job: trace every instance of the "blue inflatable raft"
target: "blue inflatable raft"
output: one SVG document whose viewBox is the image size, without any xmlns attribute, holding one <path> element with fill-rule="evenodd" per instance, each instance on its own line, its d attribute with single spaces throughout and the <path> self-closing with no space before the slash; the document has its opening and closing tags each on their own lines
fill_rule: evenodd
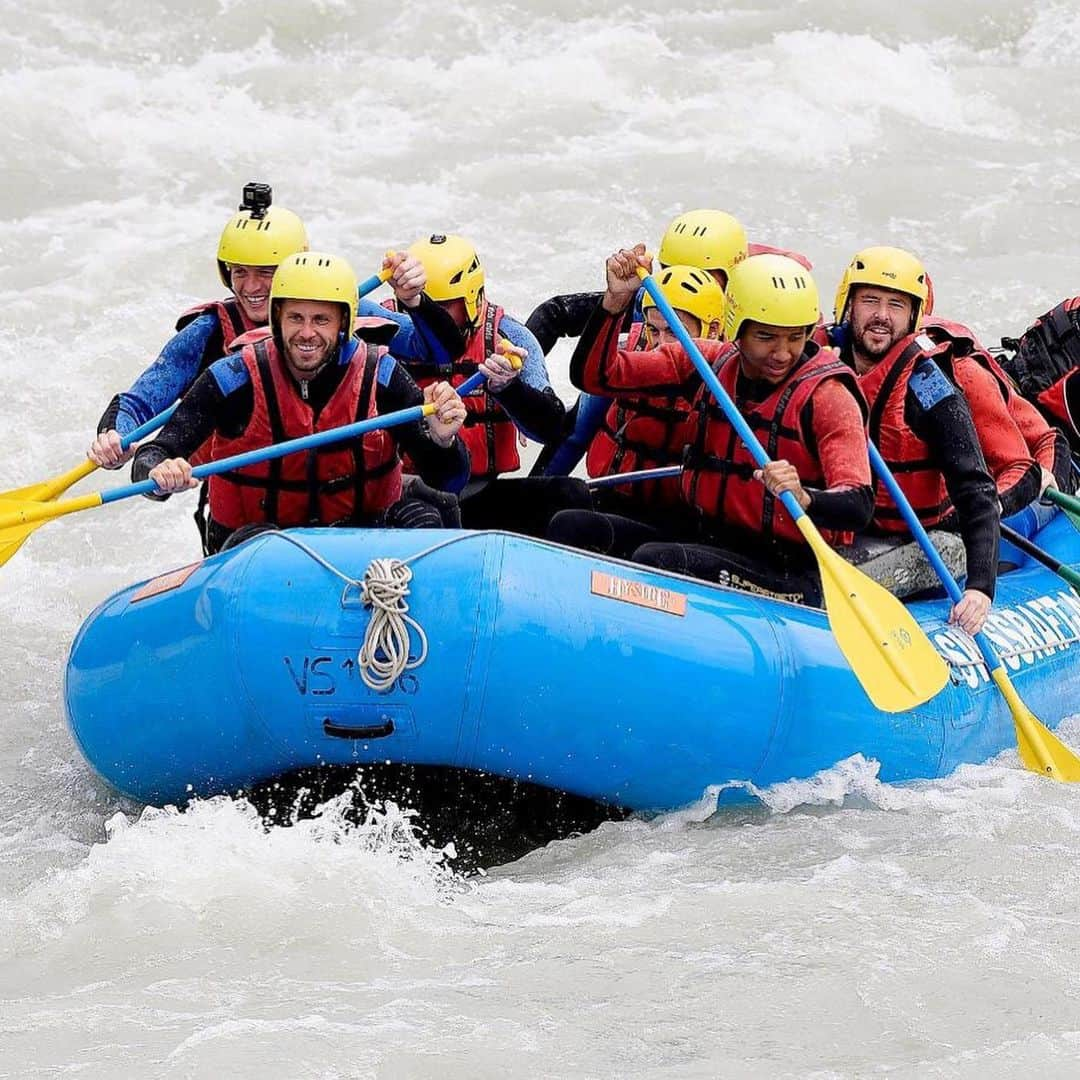
<svg viewBox="0 0 1080 1080">
<path fill-rule="evenodd" d="M 835 645 L 822 612 L 509 534 L 332 529 L 263 535 L 233 550 L 125 590 L 105 602 L 87 619 L 71 648 L 64 696 L 72 732 L 87 760 L 116 790 L 143 802 L 161 804 L 240 789 L 299 767 L 388 763 L 469 769 L 530 782 L 634 810 L 662 810 L 687 805 L 718 784 L 732 793 L 814 773 L 858 752 L 879 762 L 886 782 L 937 777 L 1016 745 L 1012 721 L 970 638 L 946 624 L 947 601 L 916 602 L 911 609 L 952 669 L 946 690 L 915 711 L 892 715 L 873 708 Z M 1080 685 L 1080 601 L 1058 577 L 1028 563 L 1002 578 L 988 631 L 1024 699 L 1049 727 L 1071 712 Z M 427 633 L 427 656 L 381 693 L 360 678 L 357 655 L 372 616 L 340 576 L 359 580 L 374 558 L 413 559 L 409 613 Z M 1058 517 L 1037 538 L 1064 563 L 1080 562 L 1080 535 Z"/>
</svg>

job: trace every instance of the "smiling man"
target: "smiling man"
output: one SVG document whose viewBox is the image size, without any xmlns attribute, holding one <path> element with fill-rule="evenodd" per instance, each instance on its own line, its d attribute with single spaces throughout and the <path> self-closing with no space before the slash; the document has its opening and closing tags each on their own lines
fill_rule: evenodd
<svg viewBox="0 0 1080 1080">
<path fill-rule="evenodd" d="M 777 496 L 788 490 L 834 544 L 842 544 L 869 522 L 872 504 L 862 398 L 851 371 L 830 351 L 808 340 L 819 315 L 818 289 L 809 273 L 800 263 L 781 255 L 763 254 L 748 258 L 732 269 L 727 289 L 726 342 L 703 340 L 696 344 L 775 460 L 760 471 L 706 386 L 697 391 L 686 433 L 687 446 L 681 491 L 696 524 L 692 535 L 665 534 L 664 524 L 643 525 L 614 515 L 602 515 L 612 532 L 612 553 L 619 553 L 635 543 L 635 561 L 801 602 L 821 604 L 821 585 L 813 557 Z M 643 245 L 614 253 L 606 262 L 607 288 L 579 343 L 571 364 L 571 379 L 583 391 L 621 398 L 686 386 L 696 368 L 679 343 L 637 352 L 618 348 L 621 321 L 638 288 L 637 268 L 651 265 Z M 568 541 L 560 532 L 564 515 L 556 515 L 549 536 Z"/>
<path fill-rule="evenodd" d="M 224 355 L 237 337 L 268 322 L 269 288 L 275 269 L 286 257 L 308 248 L 306 229 L 298 216 L 283 207 L 272 207 L 270 186 L 254 182 L 245 186 L 242 206 L 223 228 L 217 251 L 217 267 L 222 283 L 233 294 L 229 298 L 201 303 L 183 313 L 177 322 L 175 335 L 168 341 L 153 364 L 142 373 L 127 391 L 115 395 L 100 419 L 96 436 L 86 453 L 99 467 L 117 469 L 135 452 L 121 450 L 121 438 L 174 403 L 209 365 Z"/>
<path fill-rule="evenodd" d="M 345 260 L 337 256 L 303 252 L 284 260 L 275 273 L 270 291 L 270 328 L 246 336 L 239 352 L 213 363 L 197 380 L 156 439 L 138 450 L 131 473 L 136 480 L 152 478 L 162 497 L 194 486 L 190 456 L 205 445 L 212 461 L 429 402 L 437 409 L 427 421 L 402 425 L 316 450 L 255 464 L 209 478 L 206 550 L 218 551 L 234 533 L 250 527 L 348 524 L 372 526 L 439 527 L 444 522 L 432 504 L 403 493 L 401 452 L 408 453 L 419 475 L 434 487 L 454 492 L 463 486 L 469 474 L 468 452 L 456 437 L 467 415 L 462 400 L 445 381 L 420 390 L 383 345 L 358 339 L 351 334 L 356 308 L 357 278 Z M 423 318 L 422 305 L 416 304 L 416 317 Z"/>
<path fill-rule="evenodd" d="M 1019 480 L 1000 483 L 1006 493 L 1019 483 L 1018 509 L 1038 493 L 1038 466 L 1029 458 L 1024 441 L 1004 410 L 995 422 L 985 422 L 978 432 L 966 397 L 945 372 L 954 375 L 950 339 L 935 341 L 919 328 L 930 293 L 926 273 L 918 258 L 900 249 L 882 246 L 863 249 L 852 258 L 838 289 L 835 308 L 836 324 L 824 333 L 856 372 L 870 408 L 869 433 L 925 527 L 960 532 L 966 553 L 967 585 L 962 599 L 954 608 L 950 619 L 972 634 L 983 627 L 994 595 L 998 560 L 999 492 L 986 461 L 1001 461 L 1002 477 L 1016 475 Z M 910 533 L 883 484 L 877 482 L 873 531 L 910 541 Z"/>
</svg>

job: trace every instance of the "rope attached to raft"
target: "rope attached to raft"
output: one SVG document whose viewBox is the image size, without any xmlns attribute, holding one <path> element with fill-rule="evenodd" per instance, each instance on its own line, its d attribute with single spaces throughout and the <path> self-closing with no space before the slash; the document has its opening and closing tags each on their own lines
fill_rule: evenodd
<svg viewBox="0 0 1080 1080">
<path fill-rule="evenodd" d="M 275 537 L 289 542 L 345 583 L 341 598 L 343 605 L 351 589 L 358 591 L 362 605 L 373 611 L 357 656 L 357 669 L 365 685 L 379 693 L 389 692 L 402 674 L 423 664 L 428 654 L 428 639 L 423 627 L 409 612 L 408 599 L 413 573 L 411 565 L 432 553 L 468 538 L 473 534 L 462 534 L 431 546 L 404 560 L 393 558 L 374 558 L 360 580 L 350 577 L 305 543 L 285 531 L 269 530 L 259 536 Z M 416 656 L 410 660 L 411 631 L 415 633 L 420 645 Z"/>
</svg>

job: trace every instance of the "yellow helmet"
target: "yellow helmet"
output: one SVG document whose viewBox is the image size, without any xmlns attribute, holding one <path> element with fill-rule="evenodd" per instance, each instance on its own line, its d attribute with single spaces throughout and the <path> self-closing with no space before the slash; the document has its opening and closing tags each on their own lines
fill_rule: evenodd
<svg viewBox="0 0 1080 1080">
<path fill-rule="evenodd" d="M 843 321 L 852 288 L 858 285 L 873 285 L 905 293 L 915 301 L 913 327 L 917 327 L 926 309 L 930 291 L 927 274 L 921 262 L 909 252 L 890 246 L 876 246 L 864 249 L 856 254 L 842 276 L 835 298 L 834 315 L 837 324 Z"/>
<path fill-rule="evenodd" d="M 811 274 L 797 261 L 782 255 L 763 254 L 747 258 L 733 269 L 726 292 L 725 337 L 732 342 L 736 340 L 744 322 L 753 321 L 772 326 L 787 327 L 810 327 L 817 323 L 820 313 L 818 289 Z"/>
<path fill-rule="evenodd" d="M 724 292 L 710 273 L 696 267 L 684 265 L 673 265 L 658 271 L 655 277 L 664 296 L 674 309 L 691 314 L 701 322 L 701 336 L 705 335 L 711 323 L 718 322 L 723 326 L 725 307 Z M 642 299 L 643 312 L 657 305 L 647 292 Z"/>
<path fill-rule="evenodd" d="M 258 217 L 253 216 L 258 210 L 242 209 L 230 219 L 222 232 L 217 251 L 217 258 L 220 277 L 227 288 L 231 288 L 228 265 L 277 266 L 286 258 L 296 253 L 308 250 L 308 239 L 305 227 L 297 215 L 282 207 L 269 207 Z"/>
<path fill-rule="evenodd" d="M 287 299 L 335 302 L 347 307 L 347 317 L 342 329 L 347 337 L 351 334 L 358 307 L 357 278 L 350 264 L 343 257 L 317 252 L 300 252 L 284 259 L 275 272 L 270 289 L 271 323 L 275 323 L 275 302 Z"/>
<path fill-rule="evenodd" d="M 732 215 L 718 210 L 701 209 L 687 212 L 675 218 L 668 227 L 661 241 L 657 259 L 662 267 L 673 265 L 688 265 L 707 270 L 720 270 L 729 276 L 734 267 L 747 258 L 748 244 L 744 228 Z"/>
<path fill-rule="evenodd" d="M 483 268 L 473 244 L 463 237 L 456 235 L 433 234 L 428 239 L 415 242 L 408 249 L 424 266 L 427 279 L 425 290 L 434 301 L 464 300 L 467 318 L 470 325 L 476 324 L 485 281 Z"/>
</svg>

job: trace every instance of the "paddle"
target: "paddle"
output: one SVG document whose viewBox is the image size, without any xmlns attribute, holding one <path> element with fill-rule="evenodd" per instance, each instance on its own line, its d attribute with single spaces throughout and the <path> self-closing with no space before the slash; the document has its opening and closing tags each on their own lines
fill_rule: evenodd
<svg viewBox="0 0 1080 1080">
<path fill-rule="evenodd" d="M 196 467 L 192 472 L 194 478 L 201 479 L 248 465 L 277 458 L 417 420 L 430 415 L 436 410 L 433 404 L 424 404 L 240 454 Z M 0 551 L 10 535 L 18 534 L 16 548 L 32 532 L 46 521 L 158 490 L 153 481 L 148 480 L 53 503 L 10 500 L 8 505 L 0 508 Z M 479 371 L 456 388 L 461 397 L 479 388 L 487 376 Z"/>
<path fill-rule="evenodd" d="M 382 270 L 359 283 L 357 291 L 358 297 L 362 298 L 379 287 L 379 286 L 387 281 L 392 275 L 393 271 L 387 268 Z M 387 252 L 389 258 L 395 253 Z"/>
<path fill-rule="evenodd" d="M 683 469 L 682 465 L 676 465 L 614 474 L 590 479 L 586 481 L 589 489 L 662 479 L 681 475 Z"/>
<path fill-rule="evenodd" d="M 779 497 L 815 555 L 822 580 L 826 613 L 836 641 L 871 702 L 883 711 L 896 712 L 912 709 L 936 695 L 948 681 L 948 667 L 908 610 L 897 598 L 845 561 L 828 544 L 789 491 Z M 764 467 L 770 459 L 685 328 L 654 279 L 639 266 L 638 273 L 653 300 L 759 467 Z"/>
<path fill-rule="evenodd" d="M 1064 510 L 1069 520 L 1076 528 L 1080 530 L 1080 499 L 1066 494 L 1055 487 L 1051 486 L 1044 491 L 1043 497 L 1054 503 Z"/>
<path fill-rule="evenodd" d="M 5 500 L 32 501 L 51 501 L 100 467 L 94 462 L 87 460 L 59 476 L 47 481 L 0 493 L 0 504 Z M 121 439 L 121 448 L 126 451 L 131 446 L 163 426 L 171 416 L 177 406 L 174 404 Z M 358 296 L 363 297 L 388 280 L 393 271 L 385 269 L 361 282 L 358 288 Z M 0 553 L 0 566 L 6 560 Z"/>
<path fill-rule="evenodd" d="M 1066 581 L 1076 592 L 1080 593 L 1080 573 L 1056 559 L 1048 552 L 1034 544 L 1030 540 L 1003 523 L 1000 523 L 1000 532 L 1007 541 Z"/>
<path fill-rule="evenodd" d="M 991 642 L 983 631 L 973 636 L 987 666 L 990 677 L 1006 701 L 1013 718 L 1021 761 L 1029 769 L 1060 781 L 1080 782 L 1080 759 L 1041 723 L 1020 698 Z M 906 497 L 875 446 L 871 442 L 869 447 L 872 466 L 886 486 L 912 534 L 920 545 L 942 582 L 954 604 L 962 599 L 960 587 L 944 563 Z"/>
<path fill-rule="evenodd" d="M 192 472 L 193 478 L 200 479 L 249 465 L 312 449 L 338 441 L 359 437 L 370 432 L 411 422 L 430 415 L 436 410 L 433 404 L 424 404 L 266 447 L 236 455 L 196 467 Z M 48 520 L 156 491 L 156 486 L 152 480 L 147 480 L 105 491 L 101 491 L 53 503 L 29 502 L 21 506 L 0 511 L 0 543 L 8 530 L 26 527 L 28 532 Z M 478 373 L 473 379 L 483 380 L 483 375 Z M 474 389 L 478 382 L 467 389 Z"/>
<path fill-rule="evenodd" d="M 44 503 L 52 501 L 77 482 L 94 472 L 99 466 L 91 460 L 86 461 L 55 478 L 22 488 L 0 493 L 0 512 L 18 510 L 20 504 L 37 502 Z M 9 561 L 36 526 L 18 526 L 0 529 L 0 567 Z M 177 407 L 176 403 L 122 438 L 121 445 L 124 451 L 165 424 Z"/>
</svg>

